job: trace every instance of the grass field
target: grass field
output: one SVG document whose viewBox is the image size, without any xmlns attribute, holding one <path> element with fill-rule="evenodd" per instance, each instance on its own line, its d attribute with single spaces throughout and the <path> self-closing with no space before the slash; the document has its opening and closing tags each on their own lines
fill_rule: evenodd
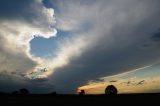
<svg viewBox="0 0 160 106">
<path fill-rule="evenodd" d="M 145 105 L 151 104 L 151 105 L 155 104 L 159 104 L 160 102 L 160 94 L 158 93 L 154 93 L 156 94 L 121 94 L 113 96 L 101 95 L 83 95 L 85 96 L 76 95 L 40 95 L 41 94 L 37 95 L 38 94 L 32 95 L 9 95 L 11 94 L 0 95 L 0 99 L 2 106 L 8 105 L 12 106 L 11 105 L 17 106 L 16 105 L 28 106 L 32 105 L 37 106 L 35 105 L 52 106 L 64 105 L 68 106 L 75 105 L 73 106 L 82 105 L 88 105 L 88 106 L 92 105 L 96 105 L 100 106 L 105 104 L 106 105 L 111 105 L 109 104 L 118 105 L 129 105 L 127 106 L 134 105 L 138 105 L 140 104 Z"/>
</svg>

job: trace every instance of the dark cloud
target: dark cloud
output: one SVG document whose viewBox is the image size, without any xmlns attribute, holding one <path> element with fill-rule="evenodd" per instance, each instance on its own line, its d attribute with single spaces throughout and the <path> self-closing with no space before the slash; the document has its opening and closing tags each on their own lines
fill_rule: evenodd
<svg viewBox="0 0 160 106">
<path fill-rule="evenodd" d="M 33 82 L 39 82 L 37 83 L 46 82 L 48 81 L 48 78 L 38 78 L 30 80 Z"/>
<path fill-rule="evenodd" d="M 25 18 L 29 17 L 29 15 L 30 14 L 24 14 L 24 10 L 25 12 L 28 7 L 29 9 L 28 5 L 29 5 L 33 2 L 35 1 L 31 0 L 27 0 L 23 1 L 19 0 L 14 0 L 13 2 L 9 0 L 1 0 L 0 7 L 0 11 L 1 15 L 0 13 L 0 18 L 8 18 L 12 19 L 20 17 L 24 15 L 28 15 L 27 17 Z"/>
<path fill-rule="evenodd" d="M 50 16 L 45 16 L 47 15 L 44 9 L 45 8 L 41 2 L 37 0 L 24 0 L 26 1 L 18 0 L 11 0 L 13 1 L 7 0 L 1 0 L 0 3 L 0 19 L 3 20 L 12 20 L 17 21 L 18 19 L 19 23 L 21 21 L 29 23 L 32 25 L 34 25 L 33 27 L 43 28 L 45 25 L 45 27 L 49 27 L 48 24 L 49 24 L 53 25 L 54 23 L 55 22 L 51 23 L 50 24 L 51 18 L 49 21 L 48 18 Z"/>
<path fill-rule="evenodd" d="M 115 82 L 119 82 L 115 80 L 110 81 L 108 82 L 114 83 Z"/>
<path fill-rule="evenodd" d="M 50 83 L 49 83 L 47 78 L 42 78 L 31 80 L 20 76 L 16 74 L 16 76 L 14 73 L 14 75 L 9 72 L 10 71 L 6 72 L 8 71 L 4 71 L 0 73 L 0 92 L 7 92 L 11 93 L 12 91 L 21 89 L 22 88 L 26 88 L 32 93 L 48 93 L 54 91 L 54 85 Z"/>
<path fill-rule="evenodd" d="M 106 80 L 102 79 L 96 78 L 98 79 L 91 80 L 91 82 L 95 83 L 104 82 Z"/>
<path fill-rule="evenodd" d="M 132 81 L 128 81 L 127 84 L 128 87 L 131 83 L 132 85 Z"/>
<path fill-rule="evenodd" d="M 47 63 L 54 67 L 54 73 L 47 78 L 37 79 L 33 80 L 25 79 L 23 73 L 27 70 L 31 70 L 36 64 L 25 52 L 28 46 L 24 45 L 22 46 L 23 50 L 17 53 L 11 51 L 11 47 L 14 46 L 10 40 L 21 33 L 22 31 L 17 30 L 17 27 L 9 27 L 16 25 L 1 25 L 0 38 L 0 55 L 1 71 L 8 72 L 0 76 L 0 87 L 2 90 L 16 89 L 23 86 L 29 88 L 35 92 L 43 92 L 55 89 L 57 91 L 61 93 L 74 93 L 78 87 L 87 83 L 90 81 L 95 81 L 99 78 L 124 72 L 156 63 L 160 58 L 160 52 L 159 47 L 151 45 L 153 41 L 159 41 L 159 32 L 156 33 L 160 26 L 160 15 L 159 0 L 152 1 L 150 0 L 117 0 L 119 1 L 107 0 L 96 1 L 88 0 L 87 1 L 81 0 L 77 1 L 73 0 L 55 1 L 49 0 L 49 2 L 44 2 L 46 6 L 55 8 L 57 21 L 56 28 L 64 32 L 69 32 L 70 36 L 64 39 L 59 41 L 60 45 L 57 49 L 63 50 L 55 55 L 60 57 L 52 63 Z M 44 28 L 52 27 L 53 21 L 49 21 L 54 17 L 48 17 L 51 15 L 46 14 L 46 10 L 42 3 L 36 3 L 36 1 L 26 0 L 27 1 L 17 0 L 0 0 L 0 21 L 6 20 L 4 23 L 15 20 L 26 25 L 38 28 L 43 27 L 42 32 L 47 30 Z M 10 32 L 6 34 L 9 35 L 15 34 L 8 39 L 3 33 Z M 4 45 L 13 45 L 7 48 Z M 24 36 L 23 39 L 24 39 L 29 36 Z M 149 47 L 151 49 L 143 49 Z M 16 48 L 18 44 L 14 47 Z M 57 66 L 53 66 L 59 64 Z M 10 81 L 12 81 L 10 85 Z"/>
<path fill-rule="evenodd" d="M 151 38 L 153 41 L 158 42 L 160 41 L 160 32 L 158 32 L 154 34 Z"/>
<path fill-rule="evenodd" d="M 47 79 L 38 79 L 33 81 L 27 78 L 26 77 L 26 73 L 33 71 L 33 70 L 38 64 L 36 60 L 33 60 L 34 57 L 30 55 L 30 40 L 34 39 L 33 38 L 33 35 L 38 34 L 40 36 L 49 38 L 50 36 L 54 36 L 54 30 L 52 27 L 55 21 L 53 15 L 54 14 L 53 9 L 47 9 L 40 0 L 24 0 L 26 1 L 18 0 L 0 0 L 0 53 L 0 91 L 9 91 L 21 88 L 29 88 L 29 90 L 36 92 L 41 92 L 39 91 L 45 92 L 49 89 L 48 87 L 52 88 L 52 84 L 48 84 Z"/>
<path fill-rule="evenodd" d="M 78 35 L 85 35 L 87 39 L 86 42 L 90 42 L 90 43 L 79 57 L 71 57 L 69 64 L 63 67 L 57 69 L 52 76 L 50 76 L 51 81 L 57 86 L 57 90 L 64 92 L 70 92 L 74 91 L 77 87 L 85 84 L 89 81 L 102 77 L 116 74 L 132 70 L 138 68 L 153 64 L 159 61 L 160 57 L 159 56 L 160 50 L 156 47 L 152 45 L 152 41 L 150 39 L 153 33 L 155 33 L 159 28 L 160 20 L 159 22 L 160 14 L 159 16 L 160 9 L 157 4 L 159 1 L 152 2 L 147 0 L 148 1 L 143 1 L 139 2 L 138 0 L 132 1 L 120 0 L 122 1 L 98 1 L 94 3 L 97 5 L 91 4 L 86 4 L 84 5 L 79 2 L 63 2 L 61 3 L 68 6 L 62 8 L 60 5 L 61 12 L 57 14 L 58 20 L 67 20 L 68 23 L 70 20 L 75 21 L 76 24 L 70 24 L 81 29 L 82 24 L 89 18 L 90 22 L 94 23 L 91 29 L 82 31 L 84 32 L 78 32 Z M 71 28 L 69 23 L 63 24 L 58 26 L 59 29 L 64 30 L 69 30 L 75 34 L 75 27 Z M 146 42 L 150 47 L 150 49 L 144 49 Z M 76 17 L 78 12 L 82 17 Z M 82 67 L 75 67 L 80 66 Z M 152 52 L 149 51 L 152 50 Z"/>
<path fill-rule="evenodd" d="M 142 85 L 147 82 L 144 80 L 141 81 L 140 81 L 136 84 L 138 85 Z"/>
</svg>

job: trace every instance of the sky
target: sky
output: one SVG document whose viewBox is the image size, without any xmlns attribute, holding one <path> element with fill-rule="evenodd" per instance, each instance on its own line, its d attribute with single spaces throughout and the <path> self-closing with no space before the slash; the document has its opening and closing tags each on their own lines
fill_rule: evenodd
<svg viewBox="0 0 160 106">
<path fill-rule="evenodd" d="M 120 93 L 143 93 L 160 92 L 160 88 L 159 84 L 160 80 L 160 48 L 160 20 L 160 14 L 159 0 L 81 0 L 24 0 L 26 1 L 18 0 L 0 0 L 0 78 L 0 92 L 10 92 L 22 88 L 26 88 L 33 93 L 47 93 L 55 91 L 58 93 L 73 94 L 77 92 L 77 90 L 85 89 L 87 94 L 99 94 L 103 93 L 106 86 L 111 84 L 115 85 Z"/>
</svg>

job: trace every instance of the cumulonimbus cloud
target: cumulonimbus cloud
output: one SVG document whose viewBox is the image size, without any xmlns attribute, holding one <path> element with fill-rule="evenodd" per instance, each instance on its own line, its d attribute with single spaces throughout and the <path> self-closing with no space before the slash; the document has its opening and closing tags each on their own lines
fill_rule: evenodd
<svg viewBox="0 0 160 106">
<path fill-rule="evenodd" d="M 68 55 L 64 52 L 57 53 L 66 55 L 68 63 L 54 70 L 54 74 L 49 77 L 59 90 L 63 92 L 71 92 L 77 87 L 86 83 L 90 80 L 93 80 L 104 76 L 111 75 L 119 73 L 124 72 L 138 68 L 147 66 L 159 62 L 159 55 L 160 51 L 158 49 L 157 42 L 155 43 L 151 38 L 159 29 L 159 23 L 160 14 L 159 16 L 160 9 L 158 6 L 159 0 L 152 1 L 146 0 L 138 1 L 140 0 L 122 0 L 118 1 L 104 0 L 98 1 L 94 0 L 80 1 L 67 0 L 57 1 L 48 0 L 52 4 L 46 6 L 56 8 L 55 12 L 56 18 L 56 28 L 60 31 L 69 32 L 71 36 L 67 39 L 62 42 L 59 48 L 65 48 L 64 50 L 71 55 Z M 69 45 L 65 45 L 69 38 Z M 80 48 L 76 45 L 80 45 L 83 44 Z M 67 87 L 66 91 L 63 90 Z M 66 48 L 72 48 L 71 50 Z M 79 40 L 80 42 L 76 42 Z M 79 54 L 77 57 L 77 53 Z"/>
<path fill-rule="evenodd" d="M 59 1 L 53 0 L 44 0 L 47 2 L 44 7 L 44 1 L 38 0 L 33 1 L 29 0 L 25 0 L 25 6 L 20 6 L 24 3 L 20 0 L 13 0 L 17 3 L 10 3 L 16 9 L 9 9 L 6 7 L 1 6 L 0 10 L 2 11 L 0 18 L 0 28 L 2 29 L 0 32 L 0 40 L 3 46 L 0 46 L 1 53 L 1 57 L 6 57 L 0 59 L 1 64 L 4 63 L 2 70 L 6 70 L 12 72 L 27 72 L 27 77 L 36 77 L 34 78 L 48 77 L 48 80 L 54 84 L 58 91 L 71 93 L 79 86 L 84 84 L 91 80 L 110 75 L 150 65 L 159 61 L 159 55 L 160 51 L 157 46 L 158 42 L 150 38 L 158 31 L 160 22 L 159 20 L 160 16 L 159 0 L 149 1 L 151 0 L 117 0 L 104 0 L 98 1 L 94 0 L 81 0 L 77 1 L 71 0 L 63 0 Z M 56 30 L 52 27 L 55 26 L 57 30 L 69 33 L 69 36 L 59 41 L 58 50 L 56 52 L 56 56 L 48 59 L 33 56 L 30 52 L 30 41 L 36 36 L 47 38 L 55 36 Z M 31 75 L 34 67 L 43 67 L 48 69 L 47 71 L 39 75 L 35 74 Z M 4 5 L 9 3 L 9 0 L 2 0 Z M 53 16 L 54 14 L 56 18 L 56 24 Z M 5 12 L 1 10 L 5 8 Z M 9 12 L 12 14 L 5 14 Z"/>
<path fill-rule="evenodd" d="M 51 37 L 56 36 L 57 31 L 55 30 L 53 26 L 56 22 L 54 16 L 54 9 L 50 8 L 47 8 L 43 5 L 42 0 L 24 0 L 26 1 L 18 0 L 11 0 L 13 1 L 7 0 L 1 0 L 0 3 L 0 32 L 0 63 L 1 65 L 0 70 L 0 74 L 9 74 L 5 76 L 13 77 L 15 74 L 20 77 L 22 77 L 18 79 L 24 79 L 26 73 L 29 72 L 33 71 L 33 69 L 39 65 L 39 60 L 30 53 L 30 41 L 35 37 L 33 36 L 38 36 L 46 38 L 50 38 Z M 9 82 L 10 81 L 5 78 L 6 80 L 4 81 L 5 85 L 9 86 Z M 19 83 L 20 85 L 21 81 L 17 81 L 17 85 Z"/>
</svg>

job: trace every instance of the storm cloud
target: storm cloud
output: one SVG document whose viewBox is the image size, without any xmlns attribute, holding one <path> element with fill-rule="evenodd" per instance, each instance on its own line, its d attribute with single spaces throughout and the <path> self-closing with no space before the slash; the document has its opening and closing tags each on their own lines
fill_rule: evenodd
<svg viewBox="0 0 160 106">
<path fill-rule="evenodd" d="M 159 46 L 153 41 L 151 37 L 155 35 L 159 30 L 159 23 L 160 14 L 159 16 L 160 9 L 158 5 L 160 1 L 156 0 L 152 1 L 148 0 L 118 0 L 120 1 L 112 0 L 100 0 L 102 1 L 94 0 L 88 0 L 84 2 L 80 0 L 78 1 L 69 0 L 55 1 L 49 0 L 51 4 L 46 6 L 51 7 L 55 7 L 56 23 L 57 30 L 62 31 L 70 32 L 71 38 L 75 41 L 82 39 L 81 42 L 74 42 L 70 39 L 70 45 L 67 45 L 66 50 L 68 52 L 67 48 L 73 48 L 77 48 L 74 52 L 69 58 L 68 64 L 55 70 L 53 75 L 49 77 L 53 82 L 56 86 L 58 91 L 65 92 L 71 92 L 75 90 L 79 86 L 85 84 L 91 80 L 119 73 L 124 72 L 154 64 L 159 62 L 159 52 L 160 54 Z M 80 43 L 84 46 L 78 49 L 76 45 L 80 45 Z M 76 56 L 73 54 L 78 51 L 81 55 Z M 61 46 L 65 47 L 65 42 Z M 147 44 L 149 46 L 143 46 Z"/>
<path fill-rule="evenodd" d="M 78 87 L 88 83 L 89 81 L 93 81 L 103 77 L 125 72 L 150 65 L 158 63 L 160 58 L 159 41 L 160 15 L 159 0 L 86 0 L 34 0 L 27 0 L 24 2 L 21 0 L 1 0 L 0 7 L 0 12 L 2 13 L 0 16 L 0 59 L 1 67 L 0 72 L 6 72 L 7 75 L 15 73 L 19 75 L 25 81 L 34 85 L 36 83 L 40 89 L 49 87 L 54 85 L 55 90 L 60 93 L 74 93 Z M 51 58 L 45 58 L 33 56 L 30 52 L 30 41 L 36 36 L 47 38 L 55 36 L 57 32 L 63 32 L 63 38 L 58 40 L 57 48 L 53 48 L 54 54 Z M 47 68 L 47 71 L 43 73 L 40 76 L 36 73 L 33 80 L 29 73 L 27 77 L 24 77 L 26 73 L 39 72 L 34 70 L 35 67 L 42 67 Z M 31 84 L 25 84 L 29 86 Z M 43 87 L 40 87 L 42 83 Z"/>
<path fill-rule="evenodd" d="M 30 42 L 34 37 L 35 36 L 40 36 L 46 38 L 48 38 L 52 36 L 55 36 L 56 31 L 53 27 L 55 20 L 53 16 L 54 14 L 54 10 L 52 9 L 46 8 L 41 1 L 42 0 L 24 0 L 26 1 L 18 0 L 1 0 L 0 3 L 0 56 L 0 81 L 1 85 L 0 90 L 5 90 L 1 88 L 6 88 L 6 91 L 9 87 L 11 89 L 17 87 L 17 88 L 22 87 L 27 83 L 31 82 L 30 80 L 26 81 L 25 74 L 28 72 L 33 71 L 33 70 L 39 63 L 37 59 L 33 57 L 31 53 L 30 55 Z M 31 83 L 30 86 L 32 85 Z"/>
</svg>

